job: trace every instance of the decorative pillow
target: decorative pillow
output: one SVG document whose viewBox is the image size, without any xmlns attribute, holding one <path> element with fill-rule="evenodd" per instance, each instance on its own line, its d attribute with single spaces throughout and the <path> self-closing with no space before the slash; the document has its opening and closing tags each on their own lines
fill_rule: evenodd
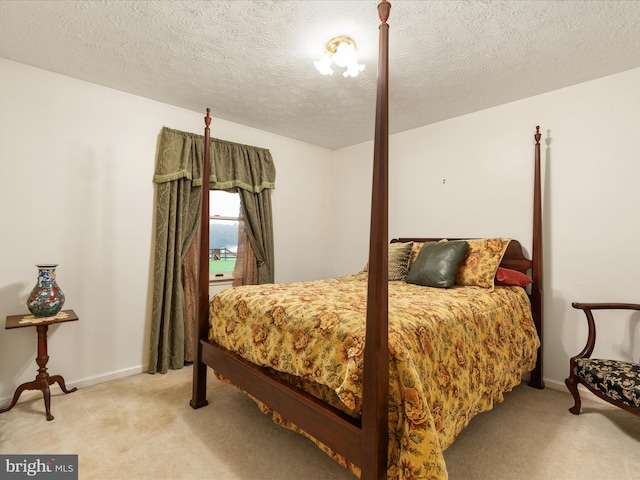
<svg viewBox="0 0 640 480">
<path fill-rule="evenodd" d="M 410 269 L 424 245 L 424 242 L 413 242 L 413 244 L 408 264 L 408 268 Z"/>
<path fill-rule="evenodd" d="M 413 246 L 411 252 L 411 254 L 409 260 L 409 270 L 415 261 L 422 248 L 425 244 L 425 242 L 418 242 L 413 242 Z M 446 239 L 442 239 L 437 242 L 447 242 L 448 240 Z M 427 243 L 434 243 L 432 242 L 426 242 Z"/>
<path fill-rule="evenodd" d="M 495 276 L 500 263 L 510 241 L 508 238 L 490 238 L 486 239 L 472 239 L 466 240 L 469 246 L 467 254 L 457 274 L 455 283 L 460 285 L 471 286 L 493 289 Z"/>
<path fill-rule="evenodd" d="M 405 280 L 408 270 L 409 260 L 412 250 L 413 242 L 394 242 L 389 244 L 388 249 L 388 280 L 390 281 Z M 368 262 L 364 268 L 364 272 L 368 272 Z"/>
<path fill-rule="evenodd" d="M 408 272 L 408 265 L 409 259 L 412 249 L 413 242 L 395 242 L 389 244 L 388 251 L 388 281 L 404 280 Z"/>
<path fill-rule="evenodd" d="M 495 284 L 502 286 L 519 286 L 524 287 L 531 283 L 532 283 L 532 279 L 525 274 L 515 270 L 499 267 L 497 270 L 495 278 Z"/>
<path fill-rule="evenodd" d="M 450 242 L 429 242 L 424 244 L 407 275 L 406 282 L 419 285 L 442 288 L 448 288 L 453 286 L 458 270 L 467 253 L 468 247 L 467 241 L 452 241 Z"/>
</svg>

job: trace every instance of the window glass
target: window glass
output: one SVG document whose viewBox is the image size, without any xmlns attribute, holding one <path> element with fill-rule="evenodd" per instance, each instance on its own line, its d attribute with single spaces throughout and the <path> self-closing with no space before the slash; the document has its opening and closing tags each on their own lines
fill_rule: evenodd
<svg viewBox="0 0 640 480">
<path fill-rule="evenodd" d="M 238 243 L 238 220 L 240 209 L 240 199 L 238 194 L 215 190 L 210 190 L 210 215 L 209 226 L 210 230 L 209 263 L 210 279 L 215 280 L 222 280 L 231 279 L 235 266 Z"/>
</svg>

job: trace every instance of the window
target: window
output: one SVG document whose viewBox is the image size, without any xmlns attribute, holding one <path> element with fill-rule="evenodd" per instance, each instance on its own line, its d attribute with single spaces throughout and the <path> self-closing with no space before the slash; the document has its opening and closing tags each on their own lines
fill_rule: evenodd
<svg viewBox="0 0 640 480">
<path fill-rule="evenodd" d="M 210 235 L 209 256 L 209 263 L 210 281 L 231 280 L 233 277 L 233 271 L 235 267 L 238 244 L 238 229 L 240 210 L 240 198 L 238 193 L 233 193 L 217 190 L 210 190 L 210 208 L 209 231 Z"/>
</svg>

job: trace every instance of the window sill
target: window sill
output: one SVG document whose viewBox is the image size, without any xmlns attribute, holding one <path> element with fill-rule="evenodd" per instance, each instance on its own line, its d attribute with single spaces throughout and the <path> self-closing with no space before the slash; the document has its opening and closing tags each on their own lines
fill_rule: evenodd
<svg viewBox="0 0 640 480">
<path fill-rule="evenodd" d="M 220 277 L 210 276 L 209 281 L 210 284 L 230 284 L 234 281 L 232 276 L 226 276 Z"/>
</svg>

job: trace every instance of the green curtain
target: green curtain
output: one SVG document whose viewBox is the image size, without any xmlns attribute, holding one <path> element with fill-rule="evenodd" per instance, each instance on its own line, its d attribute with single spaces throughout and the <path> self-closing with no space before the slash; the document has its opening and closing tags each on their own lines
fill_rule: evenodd
<svg viewBox="0 0 640 480">
<path fill-rule="evenodd" d="M 156 213 L 152 308 L 149 371 L 166 373 L 168 369 L 183 368 L 185 360 L 185 302 L 182 278 L 182 261 L 199 226 L 204 136 L 170 129 L 165 127 L 160 134 L 155 174 L 152 180 L 157 184 L 156 195 Z M 258 261 L 259 283 L 272 283 L 274 279 L 273 226 L 271 208 L 270 190 L 275 188 L 275 167 L 269 150 L 211 138 L 211 175 L 209 181 L 209 189 L 226 189 L 237 187 L 240 195 L 248 237 Z"/>
<path fill-rule="evenodd" d="M 244 219 L 244 227 L 252 249 L 257 261 L 258 275 L 258 284 L 270 283 L 274 283 L 274 277 L 273 260 L 274 256 L 271 199 L 269 190 L 264 190 L 258 193 L 252 193 L 242 189 L 239 190 Z"/>
</svg>

